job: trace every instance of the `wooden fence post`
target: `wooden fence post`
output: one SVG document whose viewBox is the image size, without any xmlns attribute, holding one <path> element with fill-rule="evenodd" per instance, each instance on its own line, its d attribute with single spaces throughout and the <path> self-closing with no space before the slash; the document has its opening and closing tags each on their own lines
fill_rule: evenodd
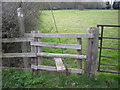
<svg viewBox="0 0 120 90">
<path fill-rule="evenodd" d="M 42 63 L 42 58 L 40 57 L 38 57 L 38 65 L 41 65 Z M 42 47 L 40 46 L 38 46 L 38 53 L 42 52 Z M 42 40 L 40 37 L 38 38 L 37 39 L 38 42 L 42 42 Z M 38 34 L 43 33 L 41 31 L 37 31 Z"/>
<path fill-rule="evenodd" d="M 81 38 L 77 38 L 77 41 L 80 46 L 81 44 L 81 49 L 78 49 L 77 51 L 78 55 L 82 55 L 82 39 Z M 82 59 L 78 59 L 77 64 L 79 69 L 82 69 Z"/>
<path fill-rule="evenodd" d="M 33 57 L 32 59 L 31 57 L 31 66 L 32 64 L 37 66 L 38 64 L 38 62 L 37 57 Z M 32 46 L 31 44 L 31 52 L 33 53 L 37 53 L 38 51 L 36 46 Z M 34 74 L 38 73 L 37 72 L 37 68 L 34 68 L 33 71 Z M 34 37 L 31 41 L 32 42 L 37 41 L 37 38 Z M 36 32 L 37 31 L 31 31 L 31 33 L 33 36 Z"/>
<path fill-rule="evenodd" d="M 96 68 L 97 64 L 96 66 L 97 62 L 98 48 L 98 43 L 99 29 L 95 27 L 90 27 L 92 28 L 88 28 L 88 32 L 89 34 L 93 34 L 94 36 L 94 38 L 88 38 L 87 43 L 87 55 L 86 53 L 87 59 L 85 60 L 84 73 L 89 76 L 93 76 L 94 77 L 96 73 Z"/>
<path fill-rule="evenodd" d="M 38 65 L 41 65 L 42 63 L 42 57 L 40 56 L 36 59 L 38 59 Z M 38 48 L 38 53 L 42 52 L 42 48 L 43 47 L 39 46 L 38 46 L 37 50 Z M 40 36 L 39 38 L 37 38 L 38 43 L 39 42 L 42 42 L 42 40 Z M 38 34 L 43 33 L 41 31 L 37 31 Z M 42 73 L 40 71 L 40 70 L 38 72 Z"/>
<path fill-rule="evenodd" d="M 17 10 L 18 16 L 19 30 L 19 37 L 23 37 L 25 32 L 24 19 L 24 17 L 23 13 L 22 8 L 18 8 Z M 24 57 L 23 60 L 25 71 L 26 71 L 29 66 L 28 59 L 29 58 Z M 22 48 L 22 52 L 27 52 L 27 42 L 23 42 L 25 43 L 22 43 L 21 48 Z"/>
</svg>

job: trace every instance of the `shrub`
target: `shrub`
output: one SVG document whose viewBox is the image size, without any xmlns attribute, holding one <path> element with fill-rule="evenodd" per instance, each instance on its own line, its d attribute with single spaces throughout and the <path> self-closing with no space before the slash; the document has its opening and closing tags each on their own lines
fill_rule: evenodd
<svg viewBox="0 0 120 90">
<path fill-rule="evenodd" d="M 120 9 L 120 1 L 116 2 L 116 0 L 113 4 L 113 9 Z"/>
<path fill-rule="evenodd" d="M 106 4 L 106 9 L 110 9 L 111 7 L 111 5 L 109 1 L 107 1 Z"/>
</svg>

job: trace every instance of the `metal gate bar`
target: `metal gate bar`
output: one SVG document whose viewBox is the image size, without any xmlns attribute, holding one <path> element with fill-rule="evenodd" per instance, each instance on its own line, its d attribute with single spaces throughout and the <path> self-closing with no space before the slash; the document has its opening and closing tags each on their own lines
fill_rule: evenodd
<svg viewBox="0 0 120 90">
<path fill-rule="evenodd" d="M 106 27 L 120 27 L 120 25 L 97 25 L 98 28 L 101 27 L 100 38 L 99 36 L 100 43 L 100 47 L 97 47 L 100 49 L 99 54 L 99 58 L 98 67 L 98 71 L 101 72 L 111 73 L 115 73 L 120 74 L 119 70 L 118 72 L 116 71 L 112 71 L 100 70 L 100 65 L 102 65 L 101 62 L 101 57 L 112 58 L 118 58 L 119 60 L 120 57 L 104 56 L 100 55 L 102 54 L 102 49 L 107 49 L 120 50 L 119 48 L 114 48 L 102 47 L 103 41 L 103 39 L 115 39 L 120 40 L 120 38 L 104 37 L 103 36 L 104 30 L 103 32 L 105 26 Z M 104 63 L 104 65 L 105 65 L 105 64 Z"/>
<path fill-rule="evenodd" d="M 113 66 L 120 66 L 120 65 L 116 65 L 108 64 L 100 64 L 102 65 Z"/>
<path fill-rule="evenodd" d="M 98 72 L 102 72 L 111 73 L 120 74 L 120 72 L 115 71 L 111 71 L 101 70 Z"/>
<path fill-rule="evenodd" d="M 114 48 L 102 47 L 103 50 L 104 49 L 111 49 L 116 50 L 120 50 L 119 48 Z M 100 48 L 101 48 L 101 47 L 97 47 Z"/>
</svg>

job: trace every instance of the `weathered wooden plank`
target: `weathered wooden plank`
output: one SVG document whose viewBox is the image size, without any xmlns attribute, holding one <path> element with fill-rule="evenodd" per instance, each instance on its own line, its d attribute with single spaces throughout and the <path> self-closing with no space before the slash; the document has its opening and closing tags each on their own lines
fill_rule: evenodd
<svg viewBox="0 0 120 90">
<path fill-rule="evenodd" d="M 31 45 L 35 46 L 39 46 L 50 47 L 56 47 L 63 48 L 76 49 L 81 49 L 81 45 L 73 44 L 64 44 L 56 43 L 52 43 L 38 42 L 31 42 Z"/>
<path fill-rule="evenodd" d="M 28 37 L 31 37 L 29 36 L 34 37 L 65 37 L 78 38 L 94 38 L 94 35 L 92 34 L 84 34 L 72 33 L 73 34 L 69 33 L 47 33 L 35 34 L 31 34 L 25 33 L 24 35 Z"/>
<path fill-rule="evenodd" d="M 36 65 L 31 65 L 32 70 L 33 69 L 36 69 L 37 71 L 37 69 L 50 71 L 57 71 L 57 68 L 52 66 L 46 66 L 42 65 L 34 66 Z M 82 73 L 82 69 L 70 68 L 68 68 L 68 72 L 71 73 Z"/>
<path fill-rule="evenodd" d="M 92 39 L 88 39 L 87 44 L 87 52 L 86 56 L 87 54 L 87 59 L 85 61 L 85 69 L 84 70 L 85 74 L 89 75 L 90 76 L 95 76 L 96 72 L 96 65 L 97 67 L 96 63 L 97 65 L 96 61 L 97 63 L 98 48 L 98 40 L 99 32 L 98 28 L 92 27 L 90 28 L 88 28 L 88 33 L 92 33 L 96 36 Z"/>
<path fill-rule="evenodd" d="M 77 64 L 78 68 L 81 69 L 82 69 L 82 59 L 78 59 Z M 78 46 L 82 46 L 82 39 L 81 38 L 77 38 L 77 43 L 80 45 Z M 82 47 L 80 51 L 80 49 L 77 50 L 77 54 L 80 55 L 82 55 Z"/>
<path fill-rule="evenodd" d="M 82 59 L 86 59 L 86 55 L 81 55 L 69 54 L 65 54 L 53 53 L 48 53 L 40 52 L 42 53 L 37 53 L 37 56 L 40 56 L 51 57 L 64 58 L 71 58 Z"/>
<path fill-rule="evenodd" d="M 65 71 L 66 70 L 61 58 L 54 58 L 56 64 L 57 70 L 58 71 Z"/>
<path fill-rule="evenodd" d="M 36 57 L 36 54 L 34 53 L 4 53 L 2 56 L 2 58 L 8 58 L 21 57 Z"/>
<path fill-rule="evenodd" d="M 2 43 L 6 43 L 19 42 L 29 42 L 34 38 L 3 38 L 2 41 Z"/>
</svg>

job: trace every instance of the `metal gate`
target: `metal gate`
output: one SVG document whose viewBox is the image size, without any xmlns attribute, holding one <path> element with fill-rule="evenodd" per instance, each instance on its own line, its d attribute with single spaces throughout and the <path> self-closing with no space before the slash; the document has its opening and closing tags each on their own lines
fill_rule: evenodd
<svg viewBox="0 0 120 90">
<path fill-rule="evenodd" d="M 119 47 L 115 48 L 109 47 L 109 43 L 107 47 L 104 47 L 103 44 L 105 43 L 104 40 L 118 40 L 119 43 L 120 38 L 118 37 L 106 37 L 102 34 L 106 34 L 105 33 L 106 28 L 109 29 L 109 27 L 116 27 L 115 30 L 118 26 L 118 31 L 120 28 L 119 29 L 120 25 L 97 25 L 98 28 L 100 28 L 100 32 L 99 36 L 100 34 L 99 39 L 99 48 L 98 46 L 99 50 L 99 55 L 98 70 L 100 72 L 113 73 L 120 74 L 120 65 L 118 64 L 120 62 L 120 57 L 119 56 L 115 57 L 113 55 L 109 55 L 109 53 L 103 53 L 103 50 L 110 50 L 108 51 L 113 50 L 115 51 L 116 50 L 117 54 L 120 50 L 120 48 Z M 117 60 L 118 63 L 117 63 L 117 66 L 116 63 L 113 62 L 117 62 L 115 60 Z M 114 34 L 119 34 L 117 33 L 116 33 Z M 113 61 L 111 62 L 108 61 Z M 108 62 L 106 63 L 103 62 Z"/>
</svg>

